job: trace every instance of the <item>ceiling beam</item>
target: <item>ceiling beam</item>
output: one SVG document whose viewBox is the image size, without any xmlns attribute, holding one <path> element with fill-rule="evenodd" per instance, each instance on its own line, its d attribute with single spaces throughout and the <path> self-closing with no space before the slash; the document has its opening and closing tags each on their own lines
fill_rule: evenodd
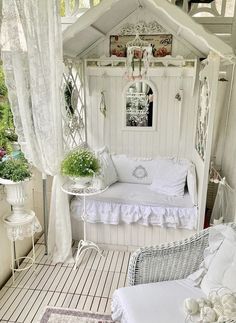
<svg viewBox="0 0 236 323">
<path fill-rule="evenodd" d="M 102 36 L 106 36 L 106 34 L 92 24 L 91 23 L 90 27 L 100 34 Z"/>
</svg>

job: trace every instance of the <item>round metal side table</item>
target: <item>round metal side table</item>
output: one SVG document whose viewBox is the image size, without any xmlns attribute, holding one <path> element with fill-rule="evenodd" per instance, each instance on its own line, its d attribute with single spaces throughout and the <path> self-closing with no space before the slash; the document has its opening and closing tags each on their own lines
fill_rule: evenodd
<svg viewBox="0 0 236 323">
<path fill-rule="evenodd" d="M 86 211 L 86 198 L 95 195 L 100 194 L 107 190 L 108 186 L 103 189 L 100 189 L 88 186 L 86 187 L 77 187 L 75 183 L 73 181 L 69 181 L 62 185 L 62 190 L 66 193 L 71 195 L 80 196 L 83 198 L 83 211 L 81 217 L 83 221 L 84 231 L 84 238 L 79 241 L 78 246 L 77 255 L 76 253 L 74 269 L 76 269 L 80 256 L 86 251 L 90 249 L 94 249 L 95 250 L 102 256 L 102 252 L 98 245 L 95 243 L 91 241 L 87 240 L 86 225 L 87 216 Z"/>
</svg>

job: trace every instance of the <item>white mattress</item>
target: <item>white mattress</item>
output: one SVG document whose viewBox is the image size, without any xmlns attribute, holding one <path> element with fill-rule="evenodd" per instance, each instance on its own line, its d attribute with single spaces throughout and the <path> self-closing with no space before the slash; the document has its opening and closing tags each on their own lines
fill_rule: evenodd
<svg viewBox="0 0 236 323">
<path fill-rule="evenodd" d="M 207 297 L 200 288 L 194 287 L 192 281 L 185 279 L 184 280 L 168 281 L 139 285 L 131 287 L 120 288 L 114 292 L 112 299 L 112 316 L 113 320 L 123 323 L 185 323 L 186 315 L 184 311 L 184 300 L 187 298 L 196 298 Z"/>
<path fill-rule="evenodd" d="M 183 197 L 176 197 L 159 194 L 154 192 L 149 189 L 149 185 L 140 184 L 122 183 L 118 182 L 108 187 L 110 188 L 101 194 L 86 199 L 86 205 L 87 221 L 91 223 L 119 224 L 120 222 L 131 223 L 137 222 L 144 225 L 158 225 L 166 227 L 196 229 L 197 223 L 197 207 L 194 206 L 187 191 Z M 71 213 L 74 218 L 79 218 L 82 212 L 82 205 L 80 196 L 72 199 L 71 204 Z"/>
</svg>

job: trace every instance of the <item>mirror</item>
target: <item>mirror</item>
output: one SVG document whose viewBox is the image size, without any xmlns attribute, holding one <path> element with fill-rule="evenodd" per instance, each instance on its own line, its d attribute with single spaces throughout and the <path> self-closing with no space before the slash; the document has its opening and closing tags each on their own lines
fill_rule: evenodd
<svg viewBox="0 0 236 323">
<path fill-rule="evenodd" d="M 153 111 L 153 104 L 156 99 L 156 93 L 154 93 L 154 90 L 150 83 L 146 81 L 141 80 L 139 81 L 135 81 L 126 88 L 125 97 L 125 123 L 126 127 L 145 127 L 152 128 L 154 124 Z"/>
</svg>

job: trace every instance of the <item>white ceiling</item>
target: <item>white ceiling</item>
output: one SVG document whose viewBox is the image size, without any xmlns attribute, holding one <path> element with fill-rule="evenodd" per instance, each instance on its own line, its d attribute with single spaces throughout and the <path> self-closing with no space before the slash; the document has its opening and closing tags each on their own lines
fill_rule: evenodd
<svg viewBox="0 0 236 323">
<path fill-rule="evenodd" d="M 78 56 L 100 39 L 104 39 L 108 33 L 138 8 L 138 0 L 103 0 L 99 5 L 89 10 L 74 23 L 63 32 L 63 40 L 64 54 L 72 56 Z M 217 53 L 224 58 L 232 58 L 234 55 L 232 48 L 216 36 L 206 31 L 202 26 L 198 24 L 189 16 L 176 6 L 165 0 L 141 0 L 142 6 L 147 9 L 156 16 L 156 20 L 166 29 L 170 32 L 182 38 L 205 55 L 207 55 L 211 50 Z"/>
</svg>

